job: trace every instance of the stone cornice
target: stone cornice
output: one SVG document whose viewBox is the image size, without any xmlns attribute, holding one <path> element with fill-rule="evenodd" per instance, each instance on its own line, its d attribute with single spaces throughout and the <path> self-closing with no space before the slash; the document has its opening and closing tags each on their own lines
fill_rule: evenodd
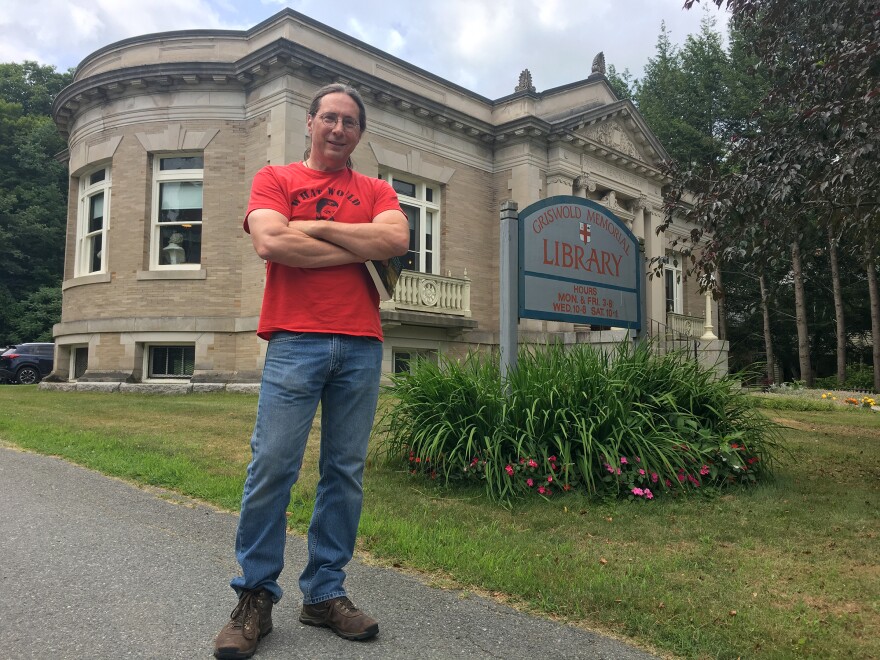
<svg viewBox="0 0 880 660">
<path fill-rule="evenodd" d="M 543 144 L 564 143 L 577 151 L 594 156 L 646 178 L 661 182 L 667 181 L 659 166 L 669 157 L 628 100 L 602 105 L 590 105 L 581 111 L 554 118 L 529 115 L 496 126 L 411 90 L 351 66 L 282 37 L 232 62 L 214 61 L 172 62 L 123 67 L 84 77 L 61 91 L 53 105 L 53 116 L 60 131 L 66 135 L 75 116 L 93 106 L 124 96 L 198 89 L 240 90 L 244 94 L 279 76 L 291 75 L 310 80 L 319 85 L 330 82 L 343 82 L 358 88 L 368 104 L 393 106 L 395 113 L 407 114 L 472 141 L 497 147 L 524 141 L 535 141 Z M 650 163 L 578 133 L 585 128 L 613 118 L 624 123 L 642 148 L 659 156 L 656 162 Z M 197 39 L 202 32 L 211 35 L 213 31 L 179 32 Z M 281 12 L 269 22 L 284 19 L 287 13 Z M 533 92 L 523 91 L 516 95 L 535 96 Z M 151 39 L 158 40 L 162 35 L 150 35 Z"/>
</svg>

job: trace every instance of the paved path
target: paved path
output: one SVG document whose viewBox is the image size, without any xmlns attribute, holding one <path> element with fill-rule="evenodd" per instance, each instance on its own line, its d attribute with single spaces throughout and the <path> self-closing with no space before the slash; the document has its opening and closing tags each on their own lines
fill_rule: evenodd
<svg viewBox="0 0 880 660">
<path fill-rule="evenodd" d="M 172 503 L 155 492 L 143 490 L 64 461 L 0 446 L 0 659 L 211 658 L 213 638 L 236 602 L 226 582 L 237 570 L 232 551 L 237 517 L 194 502 Z M 347 584 L 355 602 L 380 619 L 381 635 L 369 642 L 347 642 L 326 630 L 299 625 L 296 579 L 306 545 L 300 536 L 290 535 L 286 555 L 287 572 L 281 577 L 287 596 L 273 609 L 274 631 L 262 641 L 255 659 L 298 658 L 442 659 L 451 658 L 579 658 L 647 660 L 653 656 L 601 636 L 525 614 L 484 599 L 429 587 L 413 577 L 355 561 L 350 564 Z"/>
</svg>

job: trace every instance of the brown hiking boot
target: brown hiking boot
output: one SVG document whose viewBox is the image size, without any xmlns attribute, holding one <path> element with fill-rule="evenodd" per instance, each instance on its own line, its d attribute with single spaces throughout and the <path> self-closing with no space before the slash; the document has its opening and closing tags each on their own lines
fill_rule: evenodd
<svg viewBox="0 0 880 660">
<path fill-rule="evenodd" d="M 271 611 L 273 604 L 271 594 L 265 589 L 243 591 L 237 605 L 231 614 L 230 620 L 221 630 L 215 640 L 214 656 L 219 659 L 234 660 L 249 658 L 255 653 L 260 639 L 272 631 Z"/>
<path fill-rule="evenodd" d="M 314 626 L 328 627 L 339 636 L 349 640 L 366 640 L 378 634 L 379 630 L 378 622 L 361 611 L 346 597 L 339 597 L 311 605 L 304 605 L 299 619 L 301 623 Z"/>
</svg>

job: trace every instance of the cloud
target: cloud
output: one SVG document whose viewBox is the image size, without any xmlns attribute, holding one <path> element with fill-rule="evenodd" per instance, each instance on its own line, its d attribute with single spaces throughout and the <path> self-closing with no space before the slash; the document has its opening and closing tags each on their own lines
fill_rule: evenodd
<svg viewBox="0 0 880 660">
<path fill-rule="evenodd" d="M 4 16 L 0 28 L 0 61 L 21 61 L 32 58 L 44 63 L 60 64 L 63 69 L 72 66 L 88 54 L 111 43 L 133 36 L 164 31 L 194 28 L 212 28 L 221 26 L 219 15 L 209 0 L 43 0 L 38 11 L 28 2 L 13 2 L 4 8 Z"/>
<path fill-rule="evenodd" d="M 23 0 L 6 0 L 0 19 L 0 61 L 34 60 L 64 69 L 79 63 L 87 54 L 125 38 L 155 32 L 199 28 L 249 29 L 286 6 L 483 96 L 494 98 L 512 93 L 522 70 L 529 68 L 538 92 L 589 77 L 593 57 L 602 50 L 608 64 L 639 77 L 648 58 L 653 56 L 661 21 L 665 20 L 673 42 L 680 46 L 688 35 L 698 32 L 703 10 L 682 11 L 683 0 L 441 0 L 381 0 L 259 0 L 41 0 L 39 13 Z M 726 32 L 726 14 L 713 8 L 708 12 L 718 18 L 717 31 Z"/>
</svg>

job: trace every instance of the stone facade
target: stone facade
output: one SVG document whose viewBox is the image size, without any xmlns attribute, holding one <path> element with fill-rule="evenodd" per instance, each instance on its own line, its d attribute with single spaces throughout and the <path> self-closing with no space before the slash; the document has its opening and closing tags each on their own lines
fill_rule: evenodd
<svg viewBox="0 0 880 660">
<path fill-rule="evenodd" d="M 329 81 L 345 82 L 358 88 L 367 104 L 368 128 L 352 158 L 356 169 L 370 175 L 397 176 L 411 183 L 424 183 L 437 191 L 432 272 L 410 274 L 412 298 L 382 304 L 387 372 L 396 368 L 395 355 L 442 352 L 455 355 L 498 345 L 499 205 L 514 199 L 521 208 L 549 195 L 576 195 L 604 203 L 644 239 L 647 257 L 663 256 L 672 238 L 653 234 L 661 216 L 664 151 L 630 102 L 616 100 L 601 71 L 563 87 L 537 92 L 526 70 L 511 95 L 493 101 L 421 70 L 289 9 L 246 31 L 195 30 L 149 35 L 112 44 L 88 56 L 79 66 L 73 83 L 56 99 L 53 116 L 69 142 L 70 197 L 61 322 L 55 326 L 56 382 L 99 383 L 249 383 L 258 381 L 266 345 L 255 336 L 266 268 L 241 228 L 251 178 L 261 166 L 300 160 L 307 145 L 306 113 L 313 91 Z M 156 173 L 161 158 L 195 154 L 203 160 L 200 262 L 180 267 L 158 266 Z M 85 272 L 76 259 L 88 224 L 80 194 L 88 177 L 101 167 L 108 168 L 101 266 Z M 151 359 L 155 347 L 191 347 L 191 376 L 155 377 Z M 589 333 L 568 323 L 522 320 L 520 329 L 523 340 L 589 338 Z M 646 281 L 648 316 L 659 328 L 666 325 L 666 299 L 661 279 Z M 682 283 L 682 314 L 703 317 L 704 300 L 693 283 Z"/>
</svg>

